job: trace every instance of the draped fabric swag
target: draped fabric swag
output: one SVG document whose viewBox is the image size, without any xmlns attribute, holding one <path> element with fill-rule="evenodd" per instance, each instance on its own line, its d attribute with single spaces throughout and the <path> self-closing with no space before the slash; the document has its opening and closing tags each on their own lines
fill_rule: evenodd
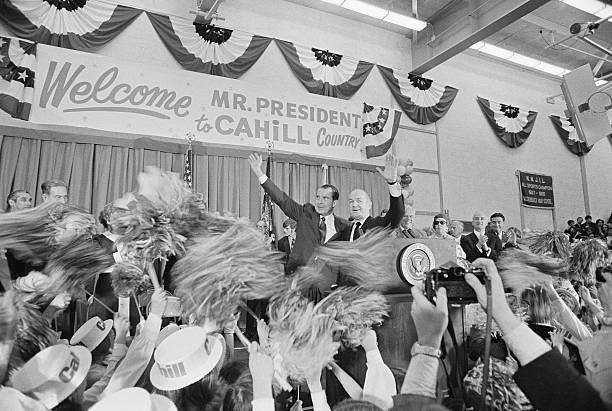
<svg viewBox="0 0 612 411">
<path fill-rule="evenodd" d="M 368 76 L 374 65 L 370 63 L 324 50 L 298 45 L 292 42 L 275 39 L 276 43 L 290 67 L 292 72 L 310 93 L 345 99 L 351 98 L 360 88 Z"/>
<path fill-rule="evenodd" d="M 249 70 L 260 57 L 271 42 L 271 38 L 255 35 L 250 33 L 218 27 L 211 25 L 197 24 L 182 18 L 168 16 L 147 12 L 149 19 L 160 38 L 179 64 L 188 70 L 232 78 L 237 78 Z"/>
<path fill-rule="evenodd" d="M 32 41 L 56 46 L 86 51 L 90 49 L 104 45 L 113 39 L 135 19 L 143 11 L 101 0 L 4 0 L 0 4 L 0 18 L 16 36 Z"/>
<path fill-rule="evenodd" d="M 420 124 L 428 124 L 436 122 L 446 114 L 450 108 L 458 92 L 456 88 L 449 86 L 445 86 L 432 80 L 410 73 L 403 72 L 390 68 L 378 66 L 379 70 L 389 89 L 404 112 L 413 122 Z"/>
<path fill-rule="evenodd" d="M 550 118 L 561 139 L 569 150 L 574 154 L 578 156 L 582 156 L 586 154 L 591 150 L 593 146 L 589 146 L 583 141 L 579 137 L 571 119 L 554 115 L 549 115 Z"/>
<path fill-rule="evenodd" d="M 56 178 L 68 183 L 71 203 L 97 215 L 104 205 L 137 187 L 137 175 L 145 166 L 153 165 L 165 170 L 182 173 L 184 147 L 170 152 L 141 148 L 133 148 L 129 142 L 124 146 L 47 140 L 43 139 L 0 135 L 0 198 L 5 199 L 12 190 L 24 189 L 31 193 L 37 205 L 41 203 L 40 184 L 47 179 Z M 193 164 L 194 191 L 202 193 L 210 210 L 226 212 L 255 221 L 260 218 L 263 193 L 258 181 L 251 173 L 247 158 L 244 154 L 237 155 L 226 149 L 228 153 L 223 155 L 195 154 Z M 348 218 L 348 195 L 355 188 L 364 188 L 372 197 L 374 214 L 388 207 L 388 186 L 375 171 L 353 169 L 342 166 L 329 166 L 330 183 L 336 185 L 340 191 L 340 200 L 336 209 L 338 215 Z M 284 161 L 273 161 L 271 169 L 271 179 L 299 203 L 313 201 L 313 196 L 322 181 L 322 166 Z M 280 229 L 286 216 L 275 206 L 274 226 Z"/>
<path fill-rule="evenodd" d="M 479 97 L 476 97 L 482 111 L 497 137 L 510 148 L 516 148 L 522 145 L 528 138 L 533 128 L 537 116 L 537 112 L 524 110 L 510 105 L 499 103 Z"/>
<path fill-rule="evenodd" d="M 0 108 L 8 113 L 13 117 L 25 120 L 29 119 L 34 93 L 34 89 L 36 65 L 36 44 L 21 40 L 3 37 L 0 37 Z"/>
</svg>

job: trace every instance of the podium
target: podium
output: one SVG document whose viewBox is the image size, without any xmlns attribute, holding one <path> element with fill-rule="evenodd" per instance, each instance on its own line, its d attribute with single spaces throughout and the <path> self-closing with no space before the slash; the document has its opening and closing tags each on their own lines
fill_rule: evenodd
<svg viewBox="0 0 612 411">
<path fill-rule="evenodd" d="M 398 279 L 398 283 L 384 292 L 390 307 L 389 316 L 377 330 L 379 350 L 385 363 L 391 368 L 398 368 L 405 371 L 410 360 L 410 350 L 417 337 L 415 326 L 410 313 L 412 302 L 409 280 L 416 279 L 425 272 L 437 267 L 457 263 L 456 252 L 456 244 L 454 240 L 440 239 L 397 239 L 394 243 L 397 253 L 397 259 L 395 263 Z M 455 317 L 461 314 L 461 308 L 449 310 L 449 317 Z"/>
</svg>

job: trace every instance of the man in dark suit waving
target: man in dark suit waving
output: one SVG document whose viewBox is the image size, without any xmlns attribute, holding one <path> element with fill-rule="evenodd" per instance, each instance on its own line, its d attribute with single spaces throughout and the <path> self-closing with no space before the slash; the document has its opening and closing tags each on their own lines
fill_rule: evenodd
<svg viewBox="0 0 612 411">
<path fill-rule="evenodd" d="M 476 211 L 473 216 L 472 224 L 474 229 L 472 233 L 461 237 L 460 244 L 466 254 L 466 258 L 469 262 L 473 262 L 478 258 L 489 258 L 495 261 L 502 250 L 502 244 L 500 238 L 496 235 L 492 235 L 486 236 L 485 231 L 486 227 L 485 216 L 482 212 Z"/>
<path fill-rule="evenodd" d="M 334 215 L 333 211 L 337 203 L 339 196 L 337 188 L 329 184 L 323 185 L 317 189 L 315 204 L 308 203 L 304 204 L 299 204 L 276 186 L 265 174 L 262 169 L 262 159 L 259 154 L 255 153 L 248 156 L 251 169 L 257 177 L 265 192 L 269 194 L 273 202 L 278 205 L 288 217 L 296 221 L 296 239 L 285 268 L 285 274 L 291 274 L 299 267 L 307 264 L 317 245 L 326 243 L 338 237 L 348 224 L 347 221 Z"/>
<path fill-rule="evenodd" d="M 405 210 L 400 184 L 396 181 L 397 175 L 397 160 L 392 156 L 387 156 L 384 171 L 377 167 L 378 172 L 384 178 L 388 185 L 390 196 L 390 205 L 388 210 L 383 216 L 371 217 L 371 213 L 372 201 L 365 191 L 361 189 L 356 189 L 351 192 L 349 196 L 349 211 L 352 222 L 341 234 L 340 239 L 344 241 L 354 241 L 371 229 L 377 227 L 384 227 L 397 228 L 404 214 Z"/>
</svg>

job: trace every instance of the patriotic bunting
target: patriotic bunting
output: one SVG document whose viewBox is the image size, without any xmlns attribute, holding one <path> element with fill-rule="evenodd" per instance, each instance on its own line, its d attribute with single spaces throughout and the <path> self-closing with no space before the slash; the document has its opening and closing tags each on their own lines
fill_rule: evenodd
<svg viewBox="0 0 612 411">
<path fill-rule="evenodd" d="M 194 23 L 183 18 L 147 13 L 150 20 L 159 37 L 178 62 L 187 70 L 231 78 L 237 78 L 250 69 L 253 64 L 257 61 L 269 45 L 271 39 L 269 38 L 235 30 L 208 25 Z"/>
<path fill-rule="evenodd" d="M 373 68 L 374 64 L 324 50 L 298 45 L 291 42 L 274 39 L 294 74 L 310 93 L 345 99 L 351 98 L 360 88 Z"/>
<path fill-rule="evenodd" d="M 0 108 L 8 113 L 13 117 L 28 121 L 34 94 L 34 84 L 36 64 L 36 44 L 16 39 L 0 37 Z"/>
<path fill-rule="evenodd" d="M 114 38 L 143 11 L 101 0 L 2 0 L 0 4 L 0 18 L 18 37 L 41 43 L 80 50 L 86 50 L 104 45 Z"/>
<path fill-rule="evenodd" d="M 453 102 L 459 90 L 450 86 L 445 86 L 426 78 L 414 74 L 402 72 L 386 67 L 378 66 L 380 72 L 391 92 L 402 109 L 411 120 L 419 124 L 429 124 L 435 122 L 441 118 L 446 114 Z"/>
<path fill-rule="evenodd" d="M 577 156 L 582 156 L 589 152 L 592 148 L 592 146 L 588 146 L 585 142 L 580 139 L 574 126 L 571 119 L 553 115 L 549 115 L 551 120 L 560 137 L 570 151 Z"/>
<path fill-rule="evenodd" d="M 365 142 L 366 158 L 378 157 L 384 155 L 392 145 L 400 124 L 401 114 L 400 110 L 391 110 L 387 108 L 370 106 L 364 102 L 364 111 L 362 116 L 363 122 L 363 135 Z"/>
<path fill-rule="evenodd" d="M 479 97 L 476 98 L 487 120 L 493 129 L 498 138 L 504 142 L 508 147 L 515 148 L 521 146 L 528 138 L 533 128 L 537 116 L 537 112 L 531 111 L 525 111 L 510 105 L 498 103 Z"/>
</svg>

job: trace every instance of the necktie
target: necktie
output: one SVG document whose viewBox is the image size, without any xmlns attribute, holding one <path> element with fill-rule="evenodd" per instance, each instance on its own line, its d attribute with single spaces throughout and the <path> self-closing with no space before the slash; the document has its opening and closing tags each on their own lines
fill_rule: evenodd
<svg viewBox="0 0 612 411">
<path fill-rule="evenodd" d="M 325 217 L 321 215 L 321 219 L 318 226 L 319 230 L 320 238 L 320 244 L 324 244 L 325 242 L 326 232 L 326 228 Z"/>
<path fill-rule="evenodd" d="M 363 231 L 361 228 L 361 222 L 356 222 L 353 234 L 353 241 L 358 239 L 362 234 L 363 236 Z"/>
<path fill-rule="evenodd" d="M 290 237 L 289 246 L 290 244 L 290 249 L 291 251 L 294 247 L 295 239 L 294 237 Z"/>
<path fill-rule="evenodd" d="M 409 238 L 416 238 L 416 237 L 412 229 L 407 229 L 406 231 L 408 239 Z"/>
</svg>

